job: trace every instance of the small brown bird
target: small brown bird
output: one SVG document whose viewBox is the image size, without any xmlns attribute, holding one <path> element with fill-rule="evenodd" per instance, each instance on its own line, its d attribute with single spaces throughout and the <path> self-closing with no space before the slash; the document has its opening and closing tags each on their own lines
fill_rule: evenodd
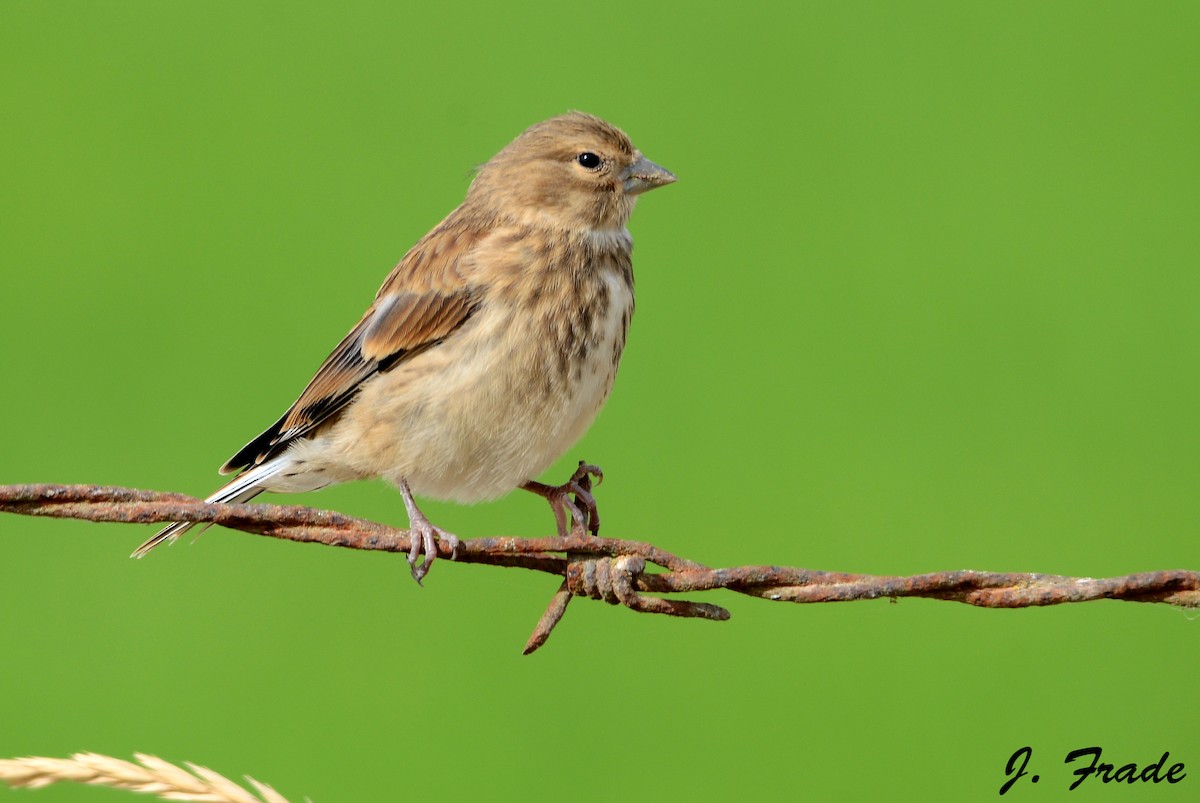
<svg viewBox="0 0 1200 803">
<path fill-rule="evenodd" d="M 621 130 L 593 116 L 574 112 L 533 125 L 479 169 L 462 204 L 406 253 L 386 279 L 368 310 L 320 367 L 298 399 L 278 421 L 236 453 L 220 471 L 240 474 L 205 500 L 211 503 L 243 503 L 263 492 L 304 492 L 351 480 L 384 477 L 402 493 L 414 538 L 408 561 L 418 583 L 437 556 L 436 537 L 457 550 L 458 538 L 432 525 L 416 505 L 413 494 L 467 503 L 496 498 L 520 486 L 548 498 L 562 535 L 569 514 L 577 525 L 596 531 L 599 521 L 589 487 L 596 468 L 584 465 L 562 486 L 548 486 L 533 479 L 575 443 L 591 424 L 612 388 L 634 305 L 631 237 L 626 226 L 639 193 L 676 181 L 675 175 L 645 158 Z M 132 553 L 138 557 L 195 525 L 180 521 L 166 527 Z"/>
</svg>

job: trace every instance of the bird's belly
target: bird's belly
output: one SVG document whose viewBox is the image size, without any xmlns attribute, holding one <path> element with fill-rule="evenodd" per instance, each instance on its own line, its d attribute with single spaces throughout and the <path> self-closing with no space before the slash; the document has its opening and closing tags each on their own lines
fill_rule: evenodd
<svg viewBox="0 0 1200 803">
<path fill-rule="evenodd" d="M 582 436 L 601 408 L 613 384 L 628 321 L 628 304 L 614 303 L 580 335 L 586 342 L 566 342 L 546 335 L 529 316 L 480 314 L 462 334 L 369 381 L 331 434 L 335 446 L 360 474 L 407 482 L 416 495 L 467 502 L 496 498 L 540 474 Z"/>
</svg>

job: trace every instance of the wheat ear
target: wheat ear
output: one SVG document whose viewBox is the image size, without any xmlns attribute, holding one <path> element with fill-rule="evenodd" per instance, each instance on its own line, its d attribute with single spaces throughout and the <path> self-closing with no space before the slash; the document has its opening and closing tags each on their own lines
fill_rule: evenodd
<svg viewBox="0 0 1200 803">
<path fill-rule="evenodd" d="M 185 763 L 187 770 L 148 754 L 134 754 L 141 765 L 94 753 L 77 753 L 68 758 L 28 757 L 13 759 L 0 759 L 0 779 L 13 788 L 38 788 L 62 781 L 90 784 L 156 795 L 161 799 L 181 801 L 205 801 L 209 803 L 289 803 L 286 799 L 270 787 L 247 776 L 247 780 L 262 797 L 256 797 L 238 785 L 212 770 L 190 763 Z"/>
</svg>

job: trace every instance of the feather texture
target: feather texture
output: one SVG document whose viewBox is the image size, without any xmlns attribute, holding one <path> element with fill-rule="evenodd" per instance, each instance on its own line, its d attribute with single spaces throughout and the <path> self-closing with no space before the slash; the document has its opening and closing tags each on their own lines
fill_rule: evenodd
<svg viewBox="0 0 1200 803">
<path fill-rule="evenodd" d="M 326 359 L 288 411 L 223 465 L 223 473 L 242 472 L 207 500 L 211 502 L 244 502 L 265 490 L 297 493 L 359 478 L 384 477 L 402 489 L 410 513 L 420 515 L 409 493 L 465 501 L 493 498 L 533 479 L 586 432 L 612 388 L 633 309 L 632 241 L 625 227 L 639 193 L 675 180 L 673 175 L 645 159 L 622 132 L 599 118 L 575 112 L 532 126 L 479 170 L 463 203 L 412 248 L 385 280 L 366 312 Z M 187 522 L 167 526 L 134 554 L 140 555 L 191 527 Z M 414 523 L 429 544 L 433 528 L 422 518 Z"/>
</svg>

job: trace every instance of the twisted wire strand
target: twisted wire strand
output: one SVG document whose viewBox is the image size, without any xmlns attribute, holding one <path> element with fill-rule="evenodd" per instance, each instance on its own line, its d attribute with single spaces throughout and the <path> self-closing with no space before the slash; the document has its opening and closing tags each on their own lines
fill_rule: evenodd
<svg viewBox="0 0 1200 803">
<path fill-rule="evenodd" d="M 1180 570 L 1145 572 L 1100 579 L 1041 574 L 950 571 L 900 577 L 844 573 L 775 566 L 747 566 L 713 569 L 644 542 L 589 536 L 577 531 L 565 537 L 524 538 L 500 536 L 463 540 L 456 561 L 528 569 L 565 578 L 524 648 L 527 654 L 541 647 L 564 614 L 572 597 L 582 596 L 642 612 L 721 621 L 729 618 L 729 611 L 717 605 L 658 597 L 645 594 L 690 593 L 723 589 L 767 600 L 800 603 L 839 602 L 882 598 L 915 597 L 954 601 L 986 608 L 1034 607 L 1105 599 L 1163 603 L 1186 608 L 1200 608 L 1200 572 Z M 298 506 L 209 504 L 181 494 L 105 486 L 32 484 L 0 486 L 0 511 L 23 515 L 141 524 L 183 521 L 217 524 L 232 529 L 287 540 L 356 549 L 407 553 L 411 545 L 409 531 L 331 511 Z M 450 549 L 439 543 L 439 557 L 451 558 Z M 650 563 L 667 571 L 647 572 Z"/>
</svg>

